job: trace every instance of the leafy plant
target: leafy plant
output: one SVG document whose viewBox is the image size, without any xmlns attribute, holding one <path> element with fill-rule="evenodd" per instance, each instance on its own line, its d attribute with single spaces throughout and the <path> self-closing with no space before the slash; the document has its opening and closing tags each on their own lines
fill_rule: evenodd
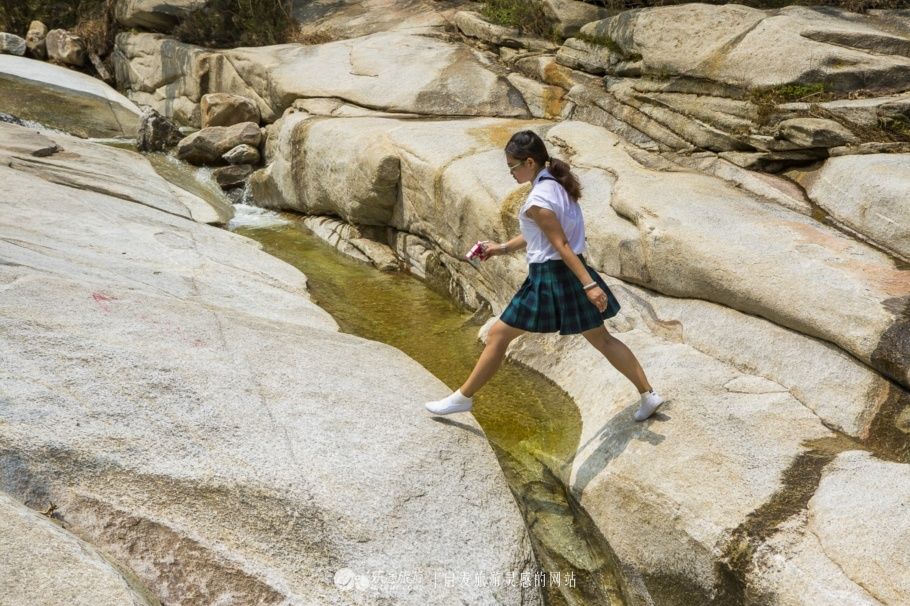
<svg viewBox="0 0 910 606">
<path fill-rule="evenodd" d="M 539 3 L 533 0 L 488 0 L 483 3 L 480 13 L 489 21 L 499 25 L 517 28 L 521 33 L 534 35 L 549 39 L 555 37 L 551 20 L 544 11 Z"/>
</svg>

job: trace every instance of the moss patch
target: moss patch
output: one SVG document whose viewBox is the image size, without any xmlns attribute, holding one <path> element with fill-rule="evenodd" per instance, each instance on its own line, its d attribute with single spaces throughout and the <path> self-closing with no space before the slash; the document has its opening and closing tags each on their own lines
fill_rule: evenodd
<svg viewBox="0 0 910 606">
<path fill-rule="evenodd" d="M 534 35 L 552 40 L 556 38 L 552 22 L 539 4 L 532 0 L 488 0 L 483 3 L 480 13 L 490 22 L 498 25 L 515 28 L 524 34 Z"/>
</svg>

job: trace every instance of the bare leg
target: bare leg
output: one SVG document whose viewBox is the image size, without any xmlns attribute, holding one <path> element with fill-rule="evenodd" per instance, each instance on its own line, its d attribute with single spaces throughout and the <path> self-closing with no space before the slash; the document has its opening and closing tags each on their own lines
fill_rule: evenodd
<svg viewBox="0 0 910 606">
<path fill-rule="evenodd" d="M 611 364 L 634 384 L 640 393 L 649 391 L 652 387 L 638 361 L 630 349 L 623 343 L 608 333 L 604 325 L 582 333 L 585 338 L 608 359 Z"/>
<path fill-rule="evenodd" d="M 508 325 L 501 321 L 497 320 L 489 331 L 485 347 L 470 376 L 460 388 L 461 393 L 467 397 L 472 397 L 498 370 L 505 355 L 509 343 L 526 331 Z"/>
</svg>

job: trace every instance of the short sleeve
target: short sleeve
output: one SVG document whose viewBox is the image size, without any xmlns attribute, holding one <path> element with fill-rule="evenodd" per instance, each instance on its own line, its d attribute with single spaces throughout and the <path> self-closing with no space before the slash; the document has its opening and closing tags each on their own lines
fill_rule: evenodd
<svg viewBox="0 0 910 606">
<path fill-rule="evenodd" d="M 546 183 L 542 183 L 531 192 L 524 206 L 523 214 L 532 206 L 536 206 L 550 210 L 557 213 L 557 206 L 552 199 L 553 197 L 551 188 L 546 187 Z"/>
</svg>

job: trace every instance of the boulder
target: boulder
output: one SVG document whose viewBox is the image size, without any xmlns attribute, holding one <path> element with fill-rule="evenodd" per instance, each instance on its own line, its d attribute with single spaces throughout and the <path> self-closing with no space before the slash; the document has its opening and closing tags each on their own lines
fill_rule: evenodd
<svg viewBox="0 0 910 606">
<path fill-rule="evenodd" d="M 29 55 L 34 58 L 43 60 L 47 57 L 46 38 L 48 31 L 47 25 L 39 21 L 32 21 L 26 36 L 26 43 Z"/>
<path fill-rule="evenodd" d="M 231 164 L 258 164 L 260 160 L 260 154 L 258 148 L 246 144 L 242 144 L 231 149 L 222 156 L 225 161 Z"/>
<path fill-rule="evenodd" d="M 812 170 L 793 170 L 788 174 L 804 187 L 809 198 L 839 223 L 905 260 L 910 260 L 910 206 L 907 202 L 910 197 L 910 154 L 906 153 L 847 155 L 828 159 L 819 168 Z"/>
<path fill-rule="evenodd" d="M 183 136 L 176 125 L 151 107 L 147 107 L 142 110 L 137 136 L 137 149 L 142 152 L 165 151 L 177 145 Z"/>
<path fill-rule="evenodd" d="M 540 604 L 539 587 L 471 582 L 444 583 L 444 578 L 522 578 L 539 572 L 520 511 L 480 426 L 466 415 L 464 432 L 414 411 L 449 389 L 398 349 L 341 332 L 331 316 L 311 301 L 303 273 L 265 252 L 252 240 L 97 190 L 76 189 L 9 166 L 0 161 L 0 230 L 2 331 L 4 406 L 0 407 L 0 488 L 44 511 L 52 503 L 67 528 L 131 569 L 162 603 L 180 605 L 225 603 L 262 604 Z M 119 173 L 117 162 L 105 166 L 107 175 Z M 454 464 L 456 473 L 439 473 Z"/>
<path fill-rule="evenodd" d="M 0 544 L 5 545 L 0 555 L 0 593 L 5 604 L 44 604 L 50 606 L 70 604 L 92 604 L 98 606 L 156 606 L 160 603 L 132 574 L 113 563 L 93 546 L 64 529 L 60 524 L 17 501 L 6 494 L 0 492 Z"/>
<path fill-rule="evenodd" d="M 204 128 L 182 139 L 178 144 L 175 153 L 178 158 L 194 164 L 210 164 L 220 162 L 223 155 L 237 146 L 245 144 L 258 147 L 261 140 L 261 132 L 257 124 L 252 122 L 246 122 L 227 127 L 212 127 Z"/>
<path fill-rule="evenodd" d="M 115 17 L 120 25 L 126 28 L 141 28 L 154 31 L 169 32 L 185 17 L 193 11 L 205 6 L 208 0 L 119 0 L 115 7 Z"/>
<path fill-rule="evenodd" d="M 45 40 L 48 57 L 50 60 L 67 65 L 72 65 L 78 67 L 84 65 L 86 58 L 86 51 L 84 42 L 82 38 L 67 31 L 62 29 L 53 29 L 48 32 Z"/>
<path fill-rule="evenodd" d="M 253 167 L 249 164 L 234 164 L 234 165 L 218 168 L 213 171 L 213 176 L 217 183 L 224 189 L 229 189 L 235 187 L 242 186 L 253 171 Z"/>
<path fill-rule="evenodd" d="M 138 129 L 140 110 L 134 103 L 103 82 L 80 72 L 37 60 L 0 54 L 0 111 L 68 132 L 81 137 L 135 137 Z"/>
<path fill-rule="evenodd" d="M 26 40 L 14 34 L 4 32 L 0 32 L 0 54 L 5 54 L 21 56 L 25 54 L 27 46 L 26 44 Z"/>
<path fill-rule="evenodd" d="M 258 124 L 260 120 L 259 110 L 255 103 L 243 96 L 226 93 L 212 93 L 201 96 L 201 113 L 202 127 L 217 126 L 229 126 L 243 122 L 253 122 Z"/>
<path fill-rule="evenodd" d="M 801 147 L 835 147 L 855 143 L 859 140 L 850 130 L 833 120 L 816 118 L 794 118 L 780 122 L 777 126 L 776 137 L 790 141 Z"/>
</svg>

